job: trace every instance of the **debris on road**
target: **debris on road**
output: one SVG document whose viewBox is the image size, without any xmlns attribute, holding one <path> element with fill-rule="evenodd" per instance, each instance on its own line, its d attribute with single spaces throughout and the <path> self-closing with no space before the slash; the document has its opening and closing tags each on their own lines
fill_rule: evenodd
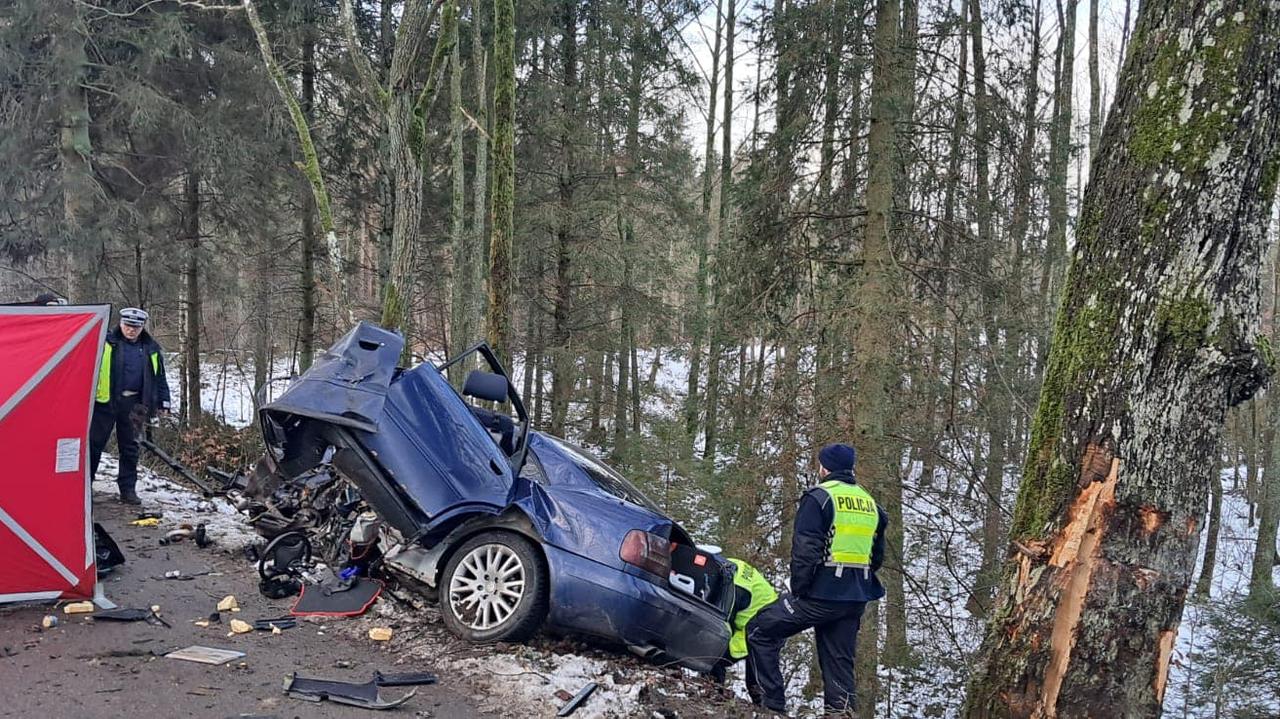
<svg viewBox="0 0 1280 719">
<path fill-rule="evenodd" d="M 398 699 L 387 701 L 381 697 L 376 677 L 365 683 L 359 684 L 349 682 L 301 677 L 294 672 L 285 677 L 284 686 L 285 693 L 297 699 L 316 702 L 328 699 L 332 702 L 376 710 L 389 709 L 402 705 L 416 694 L 416 690 L 412 690 Z"/>
<path fill-rule="evenodd" d="M 238 619 L 231 619 L 230 624 L 231 634 L 240 634 L 252 632 L 254 628 L 248 623 Z"/>
<path fill-rule="evenodd" d="M 253 629 L 271 631 L 278 634 L 280 630 L 295 628 L 297 625 L 297 620 L 293 617 L 281 617 L 272 619 L 261 619 L 253 621 Z"/>
<path fill-rule="evenodd" d="M 45 615 L 42 620 L 42 627 L 45 629 L 49 629 L 57 626 L 59 622 L 57 617 L 54 615 Z"/>
<path fill-rule="evenodd" d="M 383 585 L 381 581 L 360 577 L 350 583 L 324 584 L 316 586 L 304 585 L 300 596 L 289 613 L 295 616 L 358 616 L 366 612 L 382 593 Z"/>
<path fill-rule="evenodd" d="M 165 658 L 215 665 L 220 665 L 246 656 L 245 652 L 195 645 L 164 654 Z"/>
<path fill-rule="evenodd" d="M 392 638 L 393 632 L 390 628 L 382 627 L 374 627 L 369 630 L 368 635 L 371 640 L 378 641 L 388 641 Z"/>
<path fill-rule="evenodd" d="M 417 672 L 384 674 L 380 671 L 374 670 L 374 680 L 377 685 L 383 687 L 408 686 L 414 686 L 435 684 L 439 681 L 436 674 L 424 672 Z"/>
<path fill-rule="evenodd" d="M 582 706 L 597 688 L 598 684 L 595 682 L 589 682 L 574 696 L 565 704 L 561 708 L 556 716 L 559 717 L 565 717 L 569 716 Z"/>
<path fill-rule="evenodd" d="M 64 614 L 92 613 L 94 610 L 94 606 L 92 602 L 88 601 L 81 601 L 68 604 L 63 607 Z"/>
<path fill-rule="evenodd" d="M 233 611 L 239 608 L 235 595 L 228 595 L 219 601 L 216 607 L 219 612 Z"/>
</svg>

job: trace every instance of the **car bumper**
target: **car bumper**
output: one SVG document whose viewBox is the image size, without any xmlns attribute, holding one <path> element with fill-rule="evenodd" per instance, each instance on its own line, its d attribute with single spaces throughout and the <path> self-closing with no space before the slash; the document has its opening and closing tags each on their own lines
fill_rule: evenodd
<svg viewBox="0 0 1280 719">
<path fill-rule="evenodd" d="M 558 628 L 621 642 L 633 647 L 657 649 L 680 664 L 696 671 L 708 671 L 727 649 L 729 630 L 724 618 L 713 607 L 680 596 L 651 582 L 555 547 L 543 544 L 551 575 L 550 624 Z"/>
</svg>

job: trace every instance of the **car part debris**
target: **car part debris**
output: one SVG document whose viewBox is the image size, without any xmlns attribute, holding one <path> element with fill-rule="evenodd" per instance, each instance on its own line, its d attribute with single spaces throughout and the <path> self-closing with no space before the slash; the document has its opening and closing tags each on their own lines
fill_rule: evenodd
<svg viewBox="0 0 1280 719">
<path fill-rule="evenodd" d="M 215 543 L 208 536 L 206 526 L 204 523 L 197 524 L 194 537 L 197 547 L 202 548 L 206 548 Z"/>
<path fill-rule="evenodd" d="M 43 617 L 41 625 L 45 629 L 53 628 L 59 624 L 58 618 L 54 615 L 47 615 Z"/>
<path fill-rule="evenodd" d="M 125 557 L 119 547 L 102 526 L 95 522 L 93 526 L 94 536 L 95 563 L 98 575 L 102 576 L 111 572 L 118 566 L 125 563 Z"/>
<path fill-rule="evenodd" d="M 281 534 L 273 539 L 261 550 L 258 562 L 258 569 L 261 579 L 267 579 L 284 575 L 298 577 L 311 562 L 312 548 L 309 538 L 302 531 L 292 531 Z"/>
<path fill-rule="evenodd" d="M 288 616 L 271 619 L 261 619 L 253 621 L 253 628 L 257 630 L 263 630 L 270 631 L 274 629 L 279 629 L 281 630 L 294 628 L 298 625 L 295 617 Z"/>
<path fill-rule="evenodd" d="M 82 601 L 68 604 L 63 607 L 64 614 L 92 613 L 94 610 L 94 604 L 90 601 Z"/>
<path fill-rule="evenodd" d="M 219 601 L 216 607 L 219 612 L 230 611 L 239 607 L 235 595 L 228 595 Z"/>
<path fill-rule="evenodd" d="M 360 616 L 376 601 L 384 586 L 380 581 L 367 578 L 356 578 L 348 588 L 340 589 L 335 584 L 306 585 L 302 587 L 300 596 L 289 612 L 294 616 Z"/>
<path fill-rule="evenodd" d="M 582 706 L 597 688 L 598 684 L 595 682 L 588 682 L 577 694 L 561 707 L 556 716 L 559 717 L 565 717 L 569 716 Z"/>
<path fill-rule="evenodd" d="M 220 665 L 246 656 L 245 652 L 233 650 L 209 647 L 198 645 L 194 645 L 163 654 L 167 658 L 216 665 Z"/>
<path fill-rule="evenodd" d="M 143 621 L 149 619 L 154 613 L 150 609 L 138 608 L 120 608 L 111 610 L 101 611 L 94 614 L 95 621 L 99 620 L 118 621 L 124 622 Z"/>
<path fill-rule="evenodd" d="M 299 579 L 285 575 L 260 580 L 258 587 L 260 593 L 270 599 L 280 599 L 298 595 L 302 588 L 302 583 Z"/>
<path fill-rule="evenodd" d="M 393 637 L 393 632 L 390 628 L 382 627 L 374 627 L 369 630 L 368 635 L 371 640 L 378 641 L 388 641 Z"/>
<path fill-rule="evenodd" d="M 232 619 L 230 622 L 230 629 L 232 634 L 240 634 L 252 632 L 255 628 L 248 623 L 238 619 Z"/>
<path fill-rule="evenodd" d="M 377 685 L 383 687 L 429 685 L 438 683 L 438 676 L 432 673 L 422 672 L 396 673 L 387 674 L 374 670 L 374 680 Z"/>
<path fill-rule="evenodd" d="M 161 519 L 163 516 L 162 512 L 158 511 L 141 511 L 136 514 L 136 520 L 155 519 Z"/>
<path fill-rule="evenodd" d="M 149 451 L 172 469 L 188 482 L 195 486 L 205 497 L 213 496 L 216 492 L 214 488 L 204 481 L 200 479 L 184 465 L 158 447 L 149 439 L 144 437 L 139 439 L 140 445 Z"/>
<path fill-rule="evenodd" d="M 291 672 L 284 680 L 284 692 L 293 697 L 308 701 L 318 702 L 326 699 L 332 702 L 376 710 L 390 709 L 402 705 L 416 694 L 416 690 L 412 690 L 397 699 L 387 701 L 382 698 L 376 678 L 362 684 L 340 681 L 301 677 Z"/>
</svg>

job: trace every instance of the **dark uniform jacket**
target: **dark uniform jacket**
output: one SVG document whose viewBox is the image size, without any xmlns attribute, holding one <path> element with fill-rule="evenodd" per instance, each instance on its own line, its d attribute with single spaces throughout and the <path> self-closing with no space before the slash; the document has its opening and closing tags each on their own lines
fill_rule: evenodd
<svg viewBox="0 0 1280 719">
<path fill-rule="evenodd" d="M 143 362 L 142 383 L 138 401 L 152 413 L 159 409 L 169 409 L 171 400 L 166 375 L 162 349 L 144 328 L 139 337 L 136 346 L 140 346 Z M 125 353 L 133 348 L 116 326 L 106 337 L 106 342 L 111 348 L 109 366 L 104 375 L 100 375 L 97 399 L 101 405 L 104 394 L 104 378 L 107 400 L 114 411 L 119 402 L 124 385 L 124 373 Z M 109 360 L 104 356 L 104 363 Z"/>
<path fill-rule="evenodd" d="M 845 567 L 837 577 L 836 568 L 827 566 L 829 535 L 833 525 L 834 513 L 829 494 L 821 487 L 814 487 L 802 496 L 795 516 L 791 564 L 791 591 L 795 596 L 831 601 L 850 601 L 865 602 L 882 598 L 886 593 L 876 574 L 883 562 L 885 549 L 884 533 L 888 522 L 888 515 L 877 505 L 879 520 L 873 541 L 869 571 Z M 835 480 L 857 484 L 851 472 L 832 472 L 823 481 Z"/>
</svg>

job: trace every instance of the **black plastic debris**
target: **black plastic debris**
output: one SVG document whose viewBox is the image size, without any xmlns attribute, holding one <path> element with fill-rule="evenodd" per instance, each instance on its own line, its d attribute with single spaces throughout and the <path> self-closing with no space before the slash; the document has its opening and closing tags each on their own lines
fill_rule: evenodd
<svg viewBox="0 0 1280 719">
<path fill-rule="evenodd" d="M 255 620 L 252 625 L 255 630 L 271 631 L 274 627 L 282 630 L 295 628 L 297 624 L 296 618 L 288 616 L 271 619 L 263 619 Z"/>
<path fill-rule="evenodd" d="M 378 686 L 385 687 L 429 685 L 437 683 L 438 679 L 437 675 L 425 672 L 418 672 L 385 674 L 380 671 L 374 671 L 374 681 Z"/>
<path fill-rule="evenodd" d="M 143 621 L 149 618 L 152 614 L 151 609 L 141 608 L 120 608 L 110 610 L 98 611 L 93 614 L 94 621 L 104 620 L 128 622 L 137 621 Z"/>
<path fill-rule="evenodd" d="M 374 710 L 390 709 L 402 705 L 416 694 L 416 690 L 411 690 L 406 694 L 396 699 L 386 700 L 382 698 L 376 678 L 361 684 L 349 682 L 301 677 L 291 672 L 284 680 L 284 691 L 288 695 L 301 700 L 317 702 L 326 700 L 336 703 Z"/>
<path fill-rule="evenodd" d="M 586 685 L 571 699 L 563 705 L 556 715 L 558 717 L 565 717 L 569 716 L 582 706 L 597 688 L 599 684 L 591 682 Z"/>
<path fill-rule="evenodd" d="M 96 571 L 100 577 L 112 571 L 118 566 L 125 563 L 125 557 L 117 544 L 100 524 L 93 523 Z"/>
</svg>

